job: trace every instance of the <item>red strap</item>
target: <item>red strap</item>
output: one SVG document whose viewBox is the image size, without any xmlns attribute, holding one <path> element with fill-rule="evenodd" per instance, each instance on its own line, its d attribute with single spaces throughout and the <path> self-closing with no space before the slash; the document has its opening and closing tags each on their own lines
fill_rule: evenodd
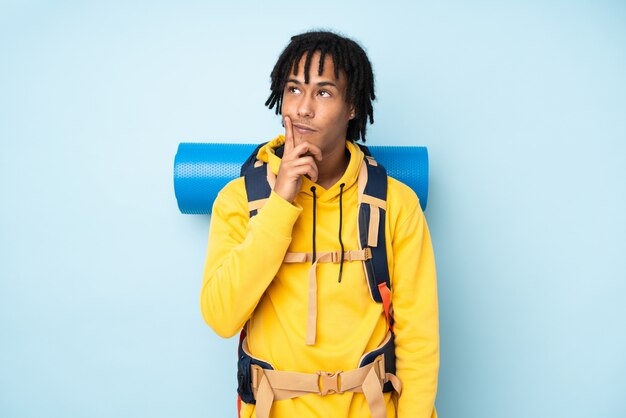
<svg viewBox="0 0 626 418">
<path fill-rule="evenodd" d="M 383 307 L 388 326 L 391 331 L 393 331 L 393 326 L 391 323 L 390 310 L 391 312 L 391 293 L 389 288 L 385 282 L 378 284 L 378 287 L 382 300 Z"/>
</svg>

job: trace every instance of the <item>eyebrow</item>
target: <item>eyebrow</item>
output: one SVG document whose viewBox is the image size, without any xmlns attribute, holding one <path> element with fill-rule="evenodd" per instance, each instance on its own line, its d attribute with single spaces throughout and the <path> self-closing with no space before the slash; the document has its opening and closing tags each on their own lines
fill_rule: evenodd
<svg viewBox="0 0 626 418">
<path fill-rule="evenodd" d="M 332 86 L 336 88 L 338 88 L 336 84 L 332 82 L 328 81 L 323 81 L 315 84 L 320 87 L 328 86 Z M 300 85 L 303 83 L 298 80 L 291 78 L 286 81 L 299 85 Z"/>
</svg>

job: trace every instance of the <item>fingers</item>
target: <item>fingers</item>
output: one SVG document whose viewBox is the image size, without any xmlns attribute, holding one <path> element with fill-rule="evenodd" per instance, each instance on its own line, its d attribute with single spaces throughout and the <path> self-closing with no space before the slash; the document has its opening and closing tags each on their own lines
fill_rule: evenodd
<svg viewBox="0 0 626 418">
<path fill-rule="evenodd" d="M 288 116 L 284 116 L 285 136 L 284 150 L 274 189 L 274 191 L 286 200 L 292 202 L 299 191 L 302 183 L 302 176 L 307 176 L 312 182 L 318 182 L 319 173 L 316 161 L 322 161 L 322 151 L 318 146 L 303 140 L 296 140 L 294 133 L 292 121 Z"/>
<path fill-rule="evenodd" d="M 298 152 L 298 155 L 312 155 L 318 162 L 322 160 L 322 152 L 320 148 L 313 144 L 308 142 L 303 142 L 295 148 L 293 152 Z"/>
<path fill-rule="evenodd" d="M 293 151 L 296 158 L 308 154 L 314 156 L 316 160 L 321 161 L 322 159 L 322 153 L 320 148 L 306 141 L 299 141 L 297 146 L 293 129 L 293 125 L 291 120 L 288 116 L 284 116 L 285 134 L 285 144 L 283 158 L 290 158 Z"/>
<path fill-rule="evenodd" d="M 291 120 L 288 116 L 284 116 L 285 136 L 285 144 L 284 153 L 285 155 L 289 153 L 294 149 L 295 145 L 294 139 L 293 126 Z"/>
<path fill-rule="evenodd" d="M 308 176 L 313 182 L 317 181 L 319 172 L 317 166 L 314 161 L 313 157 L 309 156 L 305 156 L 289 162 L 289 172 L 290 176 L 298 177 L 304 175 Z"/>
<path fill-rule="evenodd" d="M 308 142 L 302 142 L 290 151 L 288 154 L 286 149 L 283 157 L 283 161 L 286 157 L 289 161 L 290 160 L 305 156 L 311 156 L 315 158 L 318 162 L 322 160 L 322 153 L 320 148 L 315 145 Z"/>
<path fill-rule="evenodd" d="M 283 158 L 280 165 L 274 189 L 275 192 L 289 202 L 293 202 L 300 189 L 302 182 L 302 176 L 308 176 L 312 182 L 317 182 L 319 176 L 318 169 L 313 156 L 306 155 L 298 157 L 294 159 L 287 159 Z M 292 151 L 292 156 L 295 155 Z"/>
</svg>

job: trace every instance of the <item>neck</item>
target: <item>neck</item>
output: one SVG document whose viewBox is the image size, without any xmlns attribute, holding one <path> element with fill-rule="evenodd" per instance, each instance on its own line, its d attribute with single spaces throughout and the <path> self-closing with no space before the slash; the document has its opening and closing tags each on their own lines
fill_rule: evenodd
<svg viewBox="0 0 626 418">
<path fill-rule="evenodd" d="M 325 189 L 328 189 L 341 179 L 349 163 L 349 157 L 346 153 L 345 142 L 342 141 L 341 146 L 338 146 L 327 152 L 323 152 L 323 157 L 322 161 L 317 163 L 318 171 L 318 179 L 317 184 L 318 184 Z"/>
</svg>

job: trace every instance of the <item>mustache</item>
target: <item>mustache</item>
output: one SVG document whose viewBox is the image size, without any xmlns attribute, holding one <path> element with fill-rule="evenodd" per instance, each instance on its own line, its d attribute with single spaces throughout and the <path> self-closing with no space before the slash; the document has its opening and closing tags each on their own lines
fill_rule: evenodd
<svg viewBox="0 0 626 418">
<path fill-rule="evenodd" d="M 316 127 L 311 125 L 308 123 L 296 120 L 290 117 L 292 126 L 299 125 L 305 128 L 311 129 L 312 130 L 317 131 L 317 129 Z M 284 118 L 281 118 L 281 125 L 283 128 L 285 127 Z"/>
</svg>

